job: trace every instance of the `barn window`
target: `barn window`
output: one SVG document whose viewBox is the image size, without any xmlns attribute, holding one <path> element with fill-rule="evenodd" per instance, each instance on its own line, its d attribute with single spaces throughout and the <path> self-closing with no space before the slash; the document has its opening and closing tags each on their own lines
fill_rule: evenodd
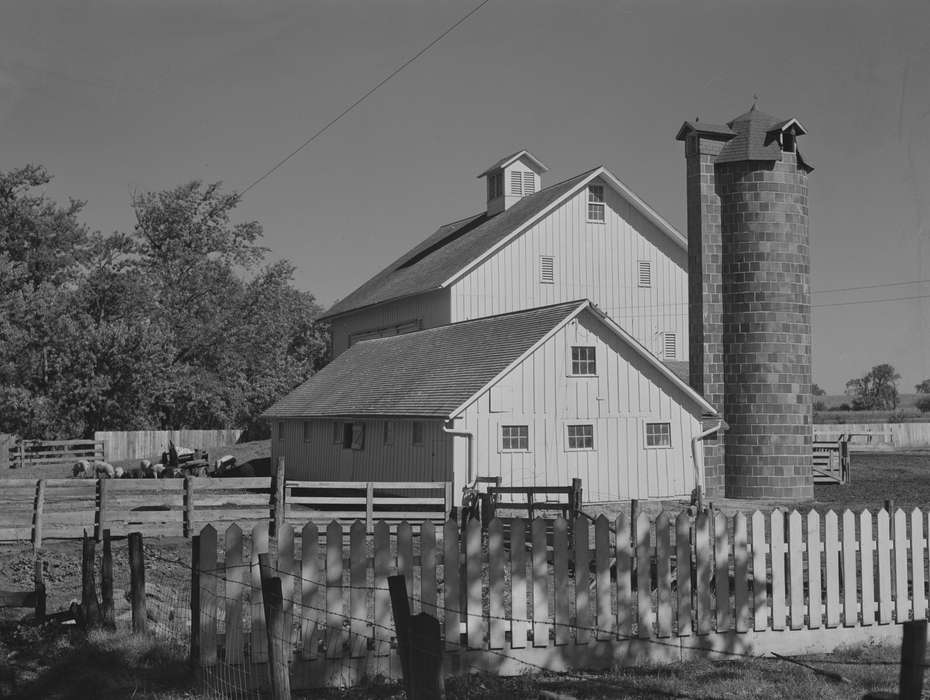
<svg viewBox="0 0 930 700">
<path fill-rule="evenodd" d="M 571 375 L 576 376 L 591 376 L 596 375 L 597 371 L 596 366 L 595 346 L 572 346 L 571 351 Z"/>
<path fill-rule="evenodd" d="M 597 222 L 605 222 L 604 186 L 597 184 L 588 185 L 588 200 L 587 217 L 588 221 Z"/>
<path fill-rule="evenodd" d="M 645 260 L 640 260 L 638 263 L 638 287 L 643 288 L 652 288 L 652 268 L 651 261 Z"/>
<path fill-rule="evenodd" d="M 677 335 L 673 332 L 665 332 L 663 339 L 663 353 L 665 359 L 674 359 L 677 355 Z"/>
<path fill-rule="evenodd" d="M 540 282 L 546 284 L 554 284 L 554 256 L 540 256 Z"/>
<path fill-rule="evenodd" d="M 570 450 L 585 450 L 594 449 L 594 433 L 593 424 L 571 424 L 567 426 L 567 448 Z"/>
<path fill-rule="evenodd" d="M 353 423 L 343 423 L 342 426 L 342 440 L 341 440 L 343 449 L 348 449 L 352 448 L 353 442 Z"/>
<path fill-rule="evenodd" d="M 312 425 L 310 421 L 303 421 L 303 442 L 311 442 L 311 435 Z"/>
<path fill-rule="evenodd" d="M 391 421 L 385 421 L 384 425 L 383 438 L 383 445 L 390 446 L 394 444 L 394 423 Z"/>
<path fill-rule="evenodd" d="M 414 422 L 412 425 L 412 445 L 423 445 L 424 441 L 424 424 L 421 422 Z"/>
<path fill-rule="evenodd" d="M 284 432 L 285 434 L 284 422 L 278 422 L 277 427 L 277 431 L 278 435 L 277 436 L 279 440 L 284 440 Z"/>
<path fill-rule="evenodd" d="M 332 440 L 333 444 L 341 444 L 343 439 L 343 430 L 342 423 L 338 422 L 333 422 L 333 436 Z"/>
<path fill-rule="evenodd" d="M 646 423 L 646 448 L 652 448 L 671 447 L 671 438 L 670 423 L 663 422 L 661 423 Z"/>
<path fill-rule="evenodd" d="M 529 451 L 528 430 L 528 425 L 501 425 L 501 451 Z"/>
<path fill-rule="evenodd" d="M 365 423 L 353 423 L 352 428 L 351 449 L 356 450 L 362 450 L 364 447 Z"/>
</svg>

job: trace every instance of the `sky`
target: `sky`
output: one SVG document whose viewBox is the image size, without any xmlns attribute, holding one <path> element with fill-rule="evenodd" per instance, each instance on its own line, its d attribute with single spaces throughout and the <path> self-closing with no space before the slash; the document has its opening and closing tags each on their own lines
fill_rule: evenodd
<svg viewBox="0 0 930 700">
<path fill-rule="evenodd" d="M 814 166 L 809 191 L 812 264 L 814 381 L 833 394 L 878 363 L 891 363 L 901 373 L 901 392 L 930 375 L 930 284 L 899 284 L 930 278 L 930 7 L 928 2 L 736 2 L 492 0 L 244 196 L 235 215 L 262 223 L 270 255 L 296 264 L 295 282 L 327 307 L 443 224 L 484 210 L 485 189 L 475 176 L 500 157 L 525 147 L 549 167 L 544 186 L 603 164 L 680 231 L 686 231 L 684 146 L 674 138 L 684 120 L 726 122 L 749 108 L 757 94 L 759 110 L 800 121 L 808 131 L 798 145 Z M 131 193 L 167 189 L 197 179 L 241 191 L 478 4 L 479 0 L 247 2 L 243 0 L 5 0 L 0 23 L 0 171 L 39 162 L 54 174 L 49 196 L 85 200 L 84 222 L 103 232 L 132 230 Z M 834 292 L 828 290 L 887 284 L 898 285 Z M 918 297 L 880 303 L 857 302 Z"/>
</svg>

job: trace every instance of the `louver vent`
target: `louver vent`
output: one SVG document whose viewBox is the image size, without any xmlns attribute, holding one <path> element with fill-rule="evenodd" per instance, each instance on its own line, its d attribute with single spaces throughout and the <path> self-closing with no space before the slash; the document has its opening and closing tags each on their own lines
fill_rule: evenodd
<svg viewBox="0 0 930 700">
<path fill-rule="evenodd" d="M 638 262 L 638 286 L 642 288 L 648 288 L 652 287 L 652 271 L 651 262 L 646 260 L 642 260 Z"/>
<path fill-rule="evenodd" d="M 664 359 L 675 359 L 677 352 L 677 337 L 675 333 L 664 333 Z"/>
<path fill-rule="evenodd" d="M 540 282 L 546 284 L 550 284 L 554 283 L 554 256 L 540 256 Z"/>
<path fill-rule="evenodd" d="M 535 183 L 535 176 L 533 172 L 528 171 L 523 173 L 523 194 L 524 196 L 532 194 L 536 192 Z"/>
</svg>

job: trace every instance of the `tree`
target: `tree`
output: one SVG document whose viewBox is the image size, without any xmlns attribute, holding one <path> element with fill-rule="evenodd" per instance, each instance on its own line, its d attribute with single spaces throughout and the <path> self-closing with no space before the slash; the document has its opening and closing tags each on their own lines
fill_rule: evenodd
<svg viewBox="0 0 930 700">
<path fill-rule="evenodd" d="M 897 382 L 901 377 L 890 364 L 882 364 L 873 367 L 866 375 L 860 378 L 849 380 L 846 384 L 846 393 L 854 398 L 852 406 L 854 410 L 892 410 L 897 408 L 898 400 Z"/>
<path fill-rule="evenodd" d="M 930 378 L 924 380 L 919 384 L 915 385 L 915 389 L 917 393 L 930 394 Z"/>
<path fill-rule="evenodd" d="M 822 396 L 826 395 L 826 391 L 819 387 L 819 384 L 813 383 L 811 387 L 811 392 L 813 396 Z"/>
</svg>

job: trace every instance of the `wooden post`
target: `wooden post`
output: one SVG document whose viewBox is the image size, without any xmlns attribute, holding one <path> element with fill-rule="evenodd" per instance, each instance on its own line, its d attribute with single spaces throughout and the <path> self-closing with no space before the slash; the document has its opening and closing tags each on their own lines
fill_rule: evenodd
<svg viewBox="0 0 930 700">
<path fill-rule="evenodd" d="M 410 651 L 418 661 L 410 664 L 411 676 L 409 684 L 409 699 L 414 700 L 440 700 L 445 698 L 443 673 L 442 672 L 442 648 L 439 621 L 430 615 L 422 613 L 409 618 Z"/>
<path fill-rule="evenodd" d="M 395 626 L 395 631 L 401 663 L 405 689 L 409 698 L 411 690 L 411 654 L 410 625 L 410 614 L 405 577 L 401 575 L 388 576 L 388 583 Z"/>
<path fill-rule="evenodd" d="M 183 505 L 183 516 L 182 533 L 185 538 L 189 538 L 193 532 L 194 526 L 194 487 L 191 475 L 184 478 Z"/>
<path fill-rule="evenodd" d="M 445 499 L 444 514 L 447 519 L 457 520 L 452 514 L 455 507 L 453 504 L 453 485 L 451 481 L 445 483 L 444 496 Z"/>
<path fill-rule="evenodd" d="M 115 629 L 115 612 L 113 596 L 113 572 L 111 542 L 111 532 L 109 528 L 103 531 L 103 551 L 101 573 L 101 582 L 102 616 L 104 626 L 110 629 Z"/>
<path fill-rule="evenodd" d="M 903 623 L 903 638 L 901 652 L 901 660 L 898 698 L 902 700 L 919 700 L 922 696 L 924 669 L 924 659 L 926 651 L 927 637 L 927 620 L 915 620 Z"/>
<path fill-rule="evenodd" d="M 110 480 L 106 478 L 97 478 L 97 504 L 95 530 L 94 539 L 101 542 L 103 530 L 107 527 L 109 499 L 109 486 Z"/>
<path fill-rule="evenodd" d="M 190 642 L 190 661 L 194 664 L 200 666 L 200 619 L 201 612 L 200 607 L 200 535 L 192 535 L 191 556 L 191 619 Z"/>
<path fill-rule="evenodd" d="M 39 479 L 37 485 L 34 507 L 33 540 L 34 549 L 40 549 L 42 545 L 44 504 L 46 483 L 44 479 Z"/>
<path fill-rule="evenodd" d="M 570 516 L 572 522 L 580 515 L 582 508 L 582 480 L 579 478 L 572 478 L 572 493 L 570 503 Z"/>
<path fill-rule="evenodd" d="M 638 499 L 631 499 L 630 515 L 631 538 L 634 543 L 638 542 L 637 535 L 637 521 L 640 510 Z"/>
<path fill-rule="evenodd" d="M 372 533 L 374 529 L 373 499 L 374 493 L 374 487 L 372 482 L 366 482 L 366 532 Z"/>
<path fill-rule="evenodd" d="M 89 629 L 98 625 L 100 618 L 100 610 L 96 590 L 94 572 L 95 550 L 95 540 L 87 535 L 85 530 L 83 541 L 82 564 L 82 600 L 81 604 L 82 616 L 85 629 Z"/>
<path fill-rule="evenodd" d="M 272 473 L 270 504 L 270 522 L 269 537 L 276 539 L 280 528 L 284 521 L 284 483 L 285 465 L 284 456 L 279 456 Z"/>
<path fill-rule="evenodd" d="M 133 531 L 129 536 L 128 544 L 129 550 L 131 604 L 132 616 L 132 627 L 134 633 L 142 634 L 146 633 L 147 619 L 145 585 L 145 577 L 142 533 Z M 192 598 L 195 592 L 192 588 Z"/>
<path fill-rule="evenodd" d="M 34 562 L 34 579 L 35 601 L 35 614 L 36 622 L 42 624 L 46 618 L 46 591 L 44 583 L 43 570 L 43 561 L 41 557 L 37 556 Z"/>
<path fill-rule="evenodd" d="M 272 700 L 290 700 L 289 656 L 291 652 L 290 637 L 286 628 L 283 601 L 281 578 L 271 576 L 270 556 L 263 552 L 259 557 L 263 606 L 266 622 L 266 629 Z"/>
</svg>

